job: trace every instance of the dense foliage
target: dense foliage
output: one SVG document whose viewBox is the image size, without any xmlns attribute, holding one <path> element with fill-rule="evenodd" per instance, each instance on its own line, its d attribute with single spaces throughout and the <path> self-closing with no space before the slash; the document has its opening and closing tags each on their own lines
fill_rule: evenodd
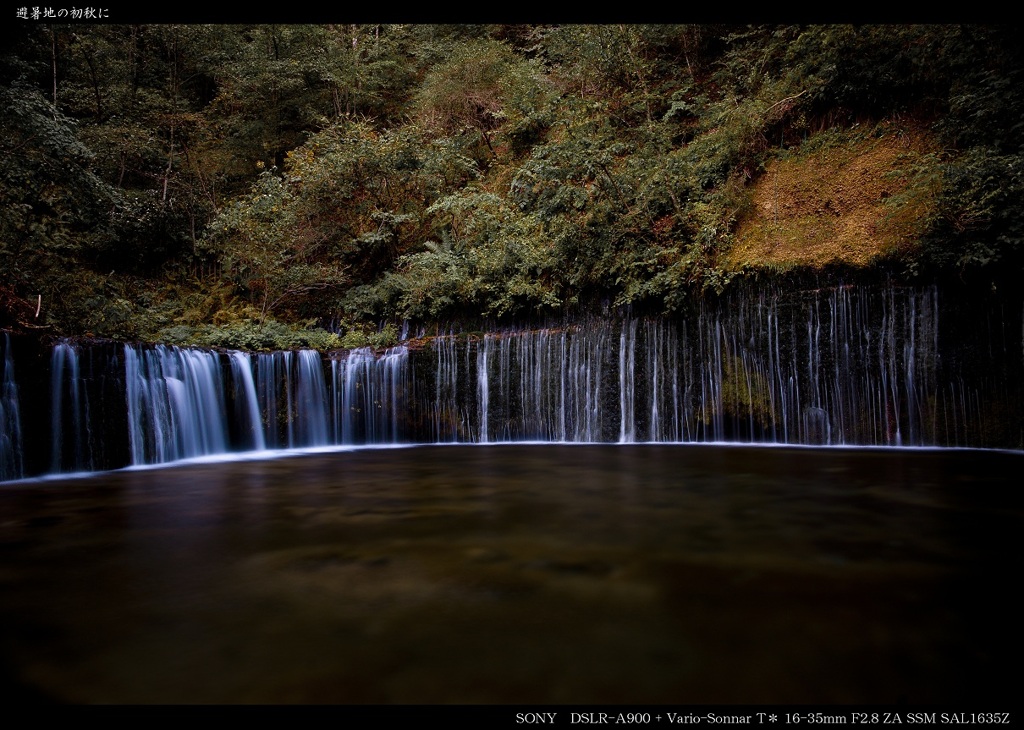
<svg viewBox="0 0 1024 730">
<path fill-rule="evenodd" d="M 918 244 L 879 264 L 908 276 L 946 274 L 1000 283 L 1019 279 L 1024 263 L 1024 52 L 1015 26 L 848 26 L 602 25 L 598 26 L 266 25 L 32 25 L 12 27 L 0 64 L 0 151 L 6 161 L 0 173 L 0 326 L 246 348 L 387 345 L 402 321 L 535 317 L 600 306 L 629 305 L 667 312 L 752 272 L 723 263 L 739 221 L 752 214 L 750 190 L 770 160 L 823 132 L 911 122 L 931 129 L 941 149 L 919 161 L 913 175 L 935 192 Z"/>
</svg>

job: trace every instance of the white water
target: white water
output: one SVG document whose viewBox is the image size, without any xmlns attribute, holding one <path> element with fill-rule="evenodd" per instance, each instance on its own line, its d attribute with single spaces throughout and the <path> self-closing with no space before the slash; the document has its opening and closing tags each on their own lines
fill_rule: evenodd
<svg viewBox="0 0 1024 730">
<path fill-rule="evenodd" d="M 251 357 L 248 353 L 235 351 L 230 354 L 233 380 L 235 381 L 236 421 L 243 427 L 249 448 L 261 451 L 266 449 L 266 442 L 252 369 Z"/>
<path fill-rule="evenodd" d="M 51 398 L 50 402 L 51 424 L 51 472 L 69 472 L 87 471 L 93 468 L 89 453 L 88 432 L 91 422 L 86 391 L 81 386 L 81 376 L 79 364 L 79 351 L 66 341 L 60 341 L 52 350 L 50 371 L 51 379 Z"/>
<path fill-rule="evenodd" d="M 10 338 L 8 334 L 4 332 L 3 347 L 4 358 L 0 364 L 0 435 L 0 481 L 18 479 L 23 475 L 22 440 L 19 397 Z"/>
<path fill-rule="evenodd" d="M 678 442 L 888 446 L 1004 446 L 1006 442 L 987 443 L 991 414 L 1020 408 L 1022 345 L 1018 334 L 993 346 L 992 366 L 972 371 L 958 366 L 975 346 L 941 353 L 938 291 L 844 287 L 784 297 L 769 291 L 740 296 L 676 321 L 650 318 L 594 319 L 547 328 L 494 330 L 476 338 L 442 334 L 414 352 L 402 345 L 379 354 L 365 347 L 324 358 L 312 350 L 251 354 L 159 346 L 124 345 L 119 356 L 105 358 L 63 341 L 51 349 L 49 470 L 64 473 L 125 464 L 116 453 L 95 459 L 97 444 L 122 441 L 131 465 L 157 464 L 229 453 L 352 445 L 445 442 Z M 20 402 L 9 341 L 5 339 L 2 409 L 2 479 L 22 476 L 26 437 L 18 415 Z M 96 389 L 101 381 L 124 393 L 123 432 L 118 433 L 116 408 Z M 977 342 L 995 339 L 983 331 Z"/>
<path fill-rule="evenodd" d="M 126 395 L 132 464 L 159 463 L 226 451 L 228 447 L 228 423 L 224 401 L 224 388 L 217 353 L 175 347 L 159 346 L 149 349 L 128 345 L 124 349 Z"/>
<path fill-rule="evenodd" d="M 330 385 L 333 395 L 330 399 L 333 411 L 333 444 L 386 443 L 400 441 L 399 422 L 405 407 L 404 403 L 408 365 L 408 351 L 405 346 L 388 349 L 380 358 L 369 347 L 351 350 L 344 359 L 330 360 Z"/>
</svg>

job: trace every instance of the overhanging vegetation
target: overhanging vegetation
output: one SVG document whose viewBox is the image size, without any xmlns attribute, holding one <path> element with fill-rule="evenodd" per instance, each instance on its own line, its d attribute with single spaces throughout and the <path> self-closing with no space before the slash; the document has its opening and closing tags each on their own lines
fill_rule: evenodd
<svg viewBox="0 0 1024 730">
<path fill-rule="evenodd" d="M 885 25 L 748 26 L 700 25 L 501 26 L 362 25 L 152 26 L 31 24 L 19 26 L 2 58 L 0 210 L 0 326 L 34 331 L 258 349 L 386 345 L 397 336 L 399 322 L 547 316 L 611 305 L 672 312 L 747 275 L 848 266 L 911 279 L 949 275 L 1001 285 L 1019 280 L 1022 264 L 1024 65 L 1016 28 L 1005 26 Z"/>
</svg>

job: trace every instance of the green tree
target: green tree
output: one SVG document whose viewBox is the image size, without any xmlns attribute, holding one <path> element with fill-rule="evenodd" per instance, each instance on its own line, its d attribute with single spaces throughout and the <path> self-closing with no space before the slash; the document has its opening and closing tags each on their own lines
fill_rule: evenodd
<svg viewBox="0 0 1024 730">
<path fill-rule="evenodd" d="M 110 215 L 119 203 L 118 193 L 99 178 L 91 169 L 91 152 L 80 142 L 73 122 L 62 114 L 36 90 L 16 85 L 0 87 L 0 127 L 6 131 L 0 142 L 0 151 L 5 161 L 0 172 L 0 266 L 5 272 L 5 284 L 23 298 L 42 295 L 50 322 L 64 324 L 74 311 L 73 301 L 82 284 L 75 271 L 107 244 L 110 234 Z"/>
<path fill-rule="evenodd" d="M 414 101 L 418 120 L 422 126 L 436 135 L 465 140 L 467 150 L 484 165 L 502 156 L 503 148 L 518 154 L 540 138 L 550 122 L 549 105 L 553 97 L 553 91 L 536 63 L 518 56 L 510 47 L 501 42 L 487 39 L 477 39 L 455 45 L 445 60 L 432 68 L 420 86 Z"/>
</svg>

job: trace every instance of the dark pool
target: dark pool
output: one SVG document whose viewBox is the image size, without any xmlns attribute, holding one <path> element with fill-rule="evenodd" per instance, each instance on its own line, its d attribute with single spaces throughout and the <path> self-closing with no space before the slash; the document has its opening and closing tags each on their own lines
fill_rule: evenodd
<svg viewBox="0 0 1024 730">
<path fill-rule="evenodd" d="M 0 672 L 5 700 L 92 703 L 927 703 L 1014 697 L 1019 687 L 1012 671 L 1022 651 L 1017 592 L 1022 566 L 1024 454 L 1014 452 L 677 445 L 476 445 L 369 449 L 103 473 L 80 478 L 0 484 Z"/>
</svg>

